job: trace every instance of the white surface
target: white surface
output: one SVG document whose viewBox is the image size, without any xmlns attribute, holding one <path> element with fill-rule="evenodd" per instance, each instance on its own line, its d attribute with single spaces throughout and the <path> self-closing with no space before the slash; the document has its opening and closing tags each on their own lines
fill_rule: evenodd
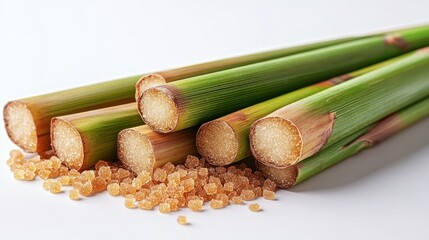
<svg viewBox="0 0 429 240">
<path fill-rule="evenodd" d="M 373 0 L 343 1 L 203 1 L 140 2 L 136 1 L 32 1 L 0 0 L 0 105 L 9 100 L 99 81 L 271 48 L 356 33 L 380 30 L 428 21 L 429 0 L 377 1 Z M 382 144 L 328 170 L 290 191 L 280 191 L 276 202 L 259 200 L 264 212 L 251 213 L 246 207 L 232 206 L 223 210 L 194 213 L 185 210 L 169 215 L 152 212 L 125 209 L 121 198 L 113 199 L 104 194 L 77 202 L 69 201 L 67 194 L 53 195 L 42 190 L 41 181 L 31 183 L 15 181 L 5 162 L 12 145 L 1 127 L 0 168 L 0 239 L 22 239 L 33 235 L 38 239 L 109 239 L 153 239 L 219 239 L 230 234 L 241 238 L 286 239 L 429 239 L 428 225 L 429 216 L 429 118 Z M 192 225 L 184 227 L 176 223 L 177 215 L 186 215 Z"/>
</svg>

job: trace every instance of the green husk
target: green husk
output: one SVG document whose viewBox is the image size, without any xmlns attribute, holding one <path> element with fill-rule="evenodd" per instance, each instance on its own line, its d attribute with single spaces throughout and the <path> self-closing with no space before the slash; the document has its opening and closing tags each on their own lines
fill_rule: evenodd
<svg viewBox="0 0 429 240">
<path fill-rule="evenodd" d="M 298 184 L 316 175 L 326 169 L 349 157 L 373 146 L 378 143 L 383 141 L 395 134 L 429 115 L 429 98 L 425 99 L 389 116 L 378 123 L 364 128 L 349 136 L 341 140 L 317 154 L 285 169 L 279 169 L 274 167 L 266 166 L 258 162 L 259 169 L 271 179 L 276 182 L 279 187 L 284 188 L 289 188 Z"/>
<path fill-rule="evenodd" d="M 338 77 L 300 89 L 243 109 L 203 124 L 198 130 L 196 143 L 198 151 L 210 164 L 218 166 L 224 166 L 241 160 L 251 156 L 251 152 L 249 142 L 249 136 L 251 124 L 255 121 L 286 105 L 329 88 L 348 80 L 385 66 L 409 55 L 408 53 L 400 56 Z"/>
<path fill-rule="evenodd" d="M 124 129 L 141 125 L 143 123 L 137 111 L 136 104 L 132 103 L 112 107 L 59 117 L 54 117 L 52 120 L 51 129 L 52 147 L 59 158 L 63 160 L 65 164 L 74 169 L 79 170 L 83 170 L 92 167 L 99 160 L 113 161 L 117 159 L 117 136 L 120 131 Z"/>
<path fill-rule="evenodd" d="M 173 82 L 149 89 L 144 92 L 138 103 L 140 112 L 146 124 L 156 131 L 165 133 L 179 130 L 194 126 L 248 106 L 299 88 L 388 59 L 406 52 L 429 44 L 429 26 L 399 32 L 394 35 L 384 36 L 376 36 L 285 57 L 190 78 Z"/>
<path fill-rule="evenodd" d="M 429 95 L 429 47 L 418 51 L 394 63 L 356 78 L 352 80 L 336 86 L 298 101 L 278 110 L 254 123 L 251 128 L 250 137 L 251 148 L 253 156 L 264 165 L 282 168 L 295 164 L 317 153 L 322 149 L 326 148 L 346 137 L 400 109 Z M 265 143 L 273 142 L 279 146 L 275 148 L 267 148 Z M 275 135 L 263 136 L 266 131 L 275 132 Z"/>
</svg>

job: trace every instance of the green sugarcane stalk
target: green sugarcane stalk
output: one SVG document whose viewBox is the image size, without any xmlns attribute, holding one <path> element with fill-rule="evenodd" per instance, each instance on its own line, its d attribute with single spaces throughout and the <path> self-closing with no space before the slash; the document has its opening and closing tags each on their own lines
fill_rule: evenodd
<svg viewBox="0 0 429 240">
<path fill-rule="evenodd" d="M 249 136 L 251 124 L 255 121 L 273 112 L 278 109 L 296 101 L 324 90 L 348 80 L 375 70 L 392 63 L 409 55 L 408 53 L 400 56 L 338 77 L 297 90 L 243 109 L 203 124 L 199 129 L 196 136 L 196 143 L 198 151 L 211 165 L 222 166 L 231 164 L 251 156 L 251 152 L 249 142 Z"/>
<path fill-rule="evenodd" d="M 161 71 L 143 76 L 136 84 L 136 91 L 135 98 L 137 102 L 144 91 L 151 87 L 162 85 L 171 82 L 187 78 L 206 74 L 228 69 L 242 66 L 268 60 L 292 55 L 325 47 L 343 43 L 367 37 L 366 35 L 361 37 L 355 36 L 357 37 L 349 37 L 314 43 L 298 46 L 262 52 L 215 61 L 192 65 L 169 70 Z"/>
<path fill-rule="evenodd" d="M 98 160 L 103 160 L 112 161 L 117 159 L 117 135 L 123 129 L 138 126 L 144 124 L 137 111 L 136 104 L 132 103 L 106 108 L 100 109 L 59 117 L 54 117 L 52 120 L 51 129 L 52 147 L 58 157 L 69 167 L 73 169 L 80 170 L 87 169 L 95 165 Z"/>
<path fill-rule="evenodd" d="M 275 168 L 271 166 L 267 166 L 257 162 L 258 167 L 266 176 L 275 181 L 278 186 L 282 188 L 289 188 L 298 184 L 316 175 L 326 169 L 342 161 L 347 158 L 373 146 L 378 143 L 383 141 L 429 115 L 429 97 L 423 100 L 393 114 L 374 125 L 362 129 L 325 149 L 316 155 L 306 159 L 298 164 L 290 166 L 284 169 Z"/>
<path fill-rule="evenodd" d="M 424 48 L 396 62 L 321 92 L 308 97 L 286 106 L 255 122 L 252 126 L 250 132 L 250 143 L 253 156 L 262 164 L 279 168 L 283 168 L 297 163 L 315 154 L 368 125 L 372 124 L 398 110 L 429 95 L 429 48 Z"/>
<path fill-rule="evenodd" d="M 146 124 L 156 131 L 164 133 L 180 130 L 200 124 L 237 110 L 299 88 L 373 64 L 399 55 L 403 53 L 429 44 L 429 26 L 402 31 L 394 35 L 382 36 L 376 36 L 285 57 L 190 78 L 173 82 L 146 90 L 138 102 L 139 110 Z"/>
</svg>

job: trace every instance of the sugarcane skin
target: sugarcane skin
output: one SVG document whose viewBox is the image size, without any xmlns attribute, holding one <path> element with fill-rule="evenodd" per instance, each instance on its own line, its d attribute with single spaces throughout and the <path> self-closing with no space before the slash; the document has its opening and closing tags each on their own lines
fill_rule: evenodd
<svg viewBox="0 0 429 240">
<path fill-rule="evenodd" d="M 298 172 L 295 182 L 293 186 L 298 184 L 306 180 L 341 161 L 362 151 L 373 146 L 378 143 L 383 141 L 406 128 L 428 116 L 429 114 L 429 98 L 426 98 L 391 115 L 378 124 L 367 127 L 338 142 L 314 156 L 304 160 L 296 165 Z M 374 134 L 375 129 L 378 131 Z"/>
<path fill-rule="evenodd" d="M 176 96 L 180 111 L 178 124 L 173 131 L 183 129 L 218 117 L 222 115 L 281 94 L 327 78 L 381 61 L 403 53 L 401 49 L 394 45 L 385 44 L 384 37 L 378 36 L 355 41 L 286 57 L 236 68 L 177 81 L 165 85 L 178 92 Z M 408 44 L 411 50 L 429 44 L 429 27 L 401 32 L 401 36 Z M 370 47 L 362 49 L 365 45 Z M 216 92 L 210 89 L 217 89 Z"/>
</svg>

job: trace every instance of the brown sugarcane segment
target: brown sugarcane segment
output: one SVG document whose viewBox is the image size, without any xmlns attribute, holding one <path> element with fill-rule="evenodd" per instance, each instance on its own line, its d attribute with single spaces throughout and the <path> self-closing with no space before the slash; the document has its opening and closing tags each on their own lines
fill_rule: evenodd
<svg viewBox="0 0 429 240">
<path fill-rule="evenodd" d="M 257 120 L 288 104 L 303 98 L 324 90 L 348 80 L 392 63 L 409 55 L 408 53 L 400 56 L 338 77 L 297 90 L 266 101 L 235 112 L 203 124 L 198 130 L 196 144 L 199 152 L 211 165 L 222 166 L 227 165 L 241 160 L 251 155 L 249 143 L 249 132 L 252 123 Z"/>
<path fill-rule="evenodd" d="M 11 140 L 25 151 L 33 153 L 35 152 L 42 153 L 50 149 L 50 123 L 52 117 L 66 115 L 101 108 L 134 102 L 134 98 L 135 84 L 141 75 L 131 77 L 90 85 L 66 90 L 12 101 L 6 104 L 3 113 L 6 130 Z"/>
<path fill-rule="evenodd" d="M 375 124 L 365 128 L 347 137 L 322 151 L 316 155 L 294 165 L 284 168 L 278 168 L 271 166 L 264 165 L 263 163 L 256 161 L 259 169 L 269 178 L 275 182 L 280 188 L 289 188 L 310 178 L 316 175 L 322 171 L 349 157 L 354 155 L 383 141 L 429 115 L 429 98 L 426 99 L 407 107 L 391 115 Z"/>
<path fill-rule="evenodd" d="M 176 164 L 183 163 L 188 155 L 198 155 L 195 145 L 195 135 L 197 130 L 196 128 L 192 128 L 169 134 L 162 134 L 154 132 L 148 126 L 145 125 L 123 130 L 118 134 L 118 156 L 120 161 L 130 170 L 137 174 L 144 170 L 152 172 L 153 169 L 160 167 L 169 162 Z"/>
<path fill-rule="evenodd" d="M 374 123 L 394 112 L 429 95 L 429 83 L 427 79 L 429 75 L 429 52 L 427 48 L 418 51 L 394 63 L 371 72 L 286 106 L 255 122 L 252 126 L 250 133 L 250 139 L 252 154 L 259 161 L 265 165 L 282 168 L 295 164 L 317 153 L 322 149 L 326 148 L 363 127 Z"/>
<path fill-rule="evenodd" d="M 429 27 L 398 32 L 399 35 L 384 37 L 380 36 L 370 37 L 333 46 L 275 59 L 226 70 L 185 79 L 148 89 L 142 95 L 138 103 L 140 112 L 146 124 L 156 131 L 165 133 L 176 131 L 201 124 L 237 110 L 323 80 L 339 75 L 400 55 L 405 52 L 429 44 Z M 398 43 L 407 42 L 406 46 Z"/>
<path fill-rule="evenodd" d="M 132 103 L 105 108 L 59 117 L 52 118 L 51 131 L 52 147 L 59 158 L 69 167 L 73 169 L 80 170 L 87 169 L 95 165 L 98 160 L 102 160 L 113 161 L 117 159 L 117 135 L 123 129 L 140 125 L 143 123 L 137 111 L 135 103 Z"/>
</svg>

